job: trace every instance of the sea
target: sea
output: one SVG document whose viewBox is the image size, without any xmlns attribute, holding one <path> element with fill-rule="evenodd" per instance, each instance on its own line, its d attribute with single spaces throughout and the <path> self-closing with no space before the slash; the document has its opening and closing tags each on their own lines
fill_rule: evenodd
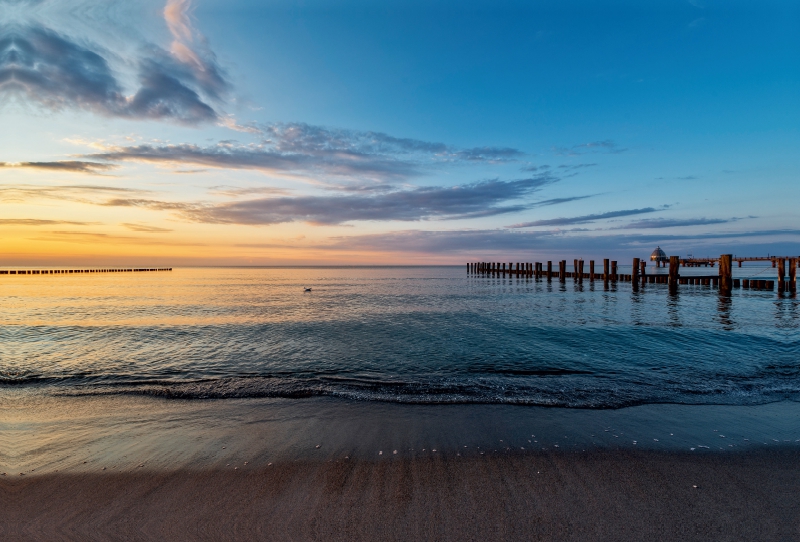
<svg viewBox="0 0 800 542">
<path fill-rule="evenodd" d="M 55 468 L 73 460 L 75 449 L 104 440 L 105 455 L 124 431 L 136 431 L 126 442 L 139 443 L 151 438 L 153 446 L 192 440 L 191 426 L 207 435 L 265 431 L 285 439 L 284 456 L 309 448 L 318 435 L 361 419 L 339 442 L 339 450 L 353 449 L 352 435 L 361 434 L 370 454 L 387 435 L 405 435 L 400 449 L 421 449 L 432 434 L 460 430 L 444 439 L 454 451 L 467 439 L 472 447 L 516 439 L 534 446 L 535 425 L 547 433 L 590 445 L 629 412 L 628 434 L 656 425 L 683 426 L 688 432 L 678 446 L 694 450 L 718 420 L 751 420 L 737 430 L 767 444 L 770 430 L 779 442 L 800 442 L 800 298 L 774 291 L 736 290 L 727 298 L 714 287 L 682 285 L 674 295 L 662 283 L 633 288 L 631 284 L 468 274 L 466 265 L 433 267 L 189 267 L 160 272 L 56 275 L 7 275 L 0 279 L 0 407 L 0 465 L 45 464 Z M 775 278 L 771 267 L 734 268 L 734 277 Z M 624 441 L 655 444 L 659 437 L 633 437 Z M 682 274 L 710 274 L 708 269 L 685 269 Z"/>
<path fill-rule="evenodd" d="M 460 267 L 222 268 L 178 268 L 166 273 L 8 276 L 0 287 L 2 304 L 0 386 L 56 395 L 136 394 L 187 400 L 256 397 L 304 398 L 322 395 L 356 401 L 428 404 L 489 403 L 587 408 L 613 408 L 652 403 L 705 404 L 760 404 L 783 400 L 800 400 L 800 301 L 771 291 L 739 290 L 727 299 L 708 286 L 684 286 L 672 297 L 665 285 L 649 284 L 635 292 L 628 283 L 583 282 L 469 275 Z"/>
</svg>

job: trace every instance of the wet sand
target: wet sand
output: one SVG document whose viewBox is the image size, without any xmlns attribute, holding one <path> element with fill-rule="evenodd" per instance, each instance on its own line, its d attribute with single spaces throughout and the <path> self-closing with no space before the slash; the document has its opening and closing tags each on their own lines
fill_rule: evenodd
<svg viewBox="0 0 800 542">
<path fill-rule="evenodd" d="M 700 454 L 646 450 L 595 450 L 588 452 L 501 453 L 461 457 L 449 454 L 423 458 L 345 459 L 288 461 L 267 466 L 229 468 L 79 472 L 0 476 L 0 540 L 199 540 L 315 540 L 480 540 L 800 540 L 800 451 L 783 447 L 767 450 Z"/>
</svg>

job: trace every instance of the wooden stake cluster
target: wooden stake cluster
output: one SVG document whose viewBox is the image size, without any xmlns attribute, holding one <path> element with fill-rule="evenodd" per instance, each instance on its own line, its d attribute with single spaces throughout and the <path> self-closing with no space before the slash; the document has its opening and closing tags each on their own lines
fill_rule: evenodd
<svg viewBox="0 0 800 542">
<path fill-rule="evenodd" d="M 669 257 L 669 274 L 646 274 L 646 261 L 633 257 L 631 274 L 618 274 L 618 261 L 604 259 L 602 276 L 595 273 L 595 260 L 589 260 L 589 273 L 584 272 L 584 260 L 574 258 L 571 272 L 567 270 L 567 260 L 558 261 L 558 271 L 553 271 L 553 261 L 547 261 L 546 270 L 543 262 L 506 264 L 498 262 L 476 262 L 467 264 L 467 274 L 491 276 L 508 276 L 527 277 L 550 281 L 557 279 L 563 283 L 569 278 L 573 278 L 576 282 L 587 279 L 591 282 L 602 278 L 604 284 L 620 282 L 630 282 L 634 288 L 648 284 L 667 284 L 671 293 L 676 293 L 679 285 L 690 285 L 719 287 L 720 295 L 730 295 L 733 288 L 774 290 L 776 281 L 757 279 L 733 279 L 732 274 L 732 267 L 735 260 L 731 254 L 724 254 L 714 261 L 719 263 L 717 275 L 699 276 L 701 275 L 681 276 L 679 271 L 683 260 L 676 256 Z M 797 289 L 797 270 L 799 258 L 770 258 L 776 264 L 778 275 L 778 291 L 795 293 Z M 740 258 L 745 261 L 768 260 L 768 258 Z M 788 266 L 788 278 L 784 275 Z"/>
<path fill-rule="evenodd" d="M 172 271 L 172 268 L 104 268 L 102 269 L 43 269 L 23 270 L 19 269 L 5 270 L 0 270 L 0 275 L 10 275 L 55 274 L 93 273 L 107 273 L 130 272 L 149 272 Z"/>
</svg>

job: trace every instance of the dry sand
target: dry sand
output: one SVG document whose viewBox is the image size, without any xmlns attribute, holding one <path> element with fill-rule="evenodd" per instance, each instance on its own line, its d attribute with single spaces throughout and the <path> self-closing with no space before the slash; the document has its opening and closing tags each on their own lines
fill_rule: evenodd
<svg viewBox="0 0 800 542">
<path fill-rule="evenodd" d="M 0 478 L 0 539 L 7 540 L 371 540 L 800 540 L 800 454 L 797 450 L 779 449 L 757 451 L 696 454 L 652 451 L 593 451 L 589 453 L 531 453 L 524 455 L 451 456 L 407 459 L 390 457 L 380 460 L 295 461 L 266 466 L 203 470 L 60 473 L 21 476 L 16 472 Z"/>
</svg>

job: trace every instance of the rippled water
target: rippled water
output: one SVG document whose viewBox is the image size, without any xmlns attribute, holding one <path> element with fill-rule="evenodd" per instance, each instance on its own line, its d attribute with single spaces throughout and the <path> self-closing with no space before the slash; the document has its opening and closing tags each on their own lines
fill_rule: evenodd
<svg viewBox="0 0 800 542">
<path fill-rule="evenodd" d="M 666 285 L 650 284 L 636 292 L 624 282 L 605 290 L 602 283 L 468 276 L 462 266 L 409 268 L 183 268 L 164 273 L 6 276 L 0 280 L 3 319 L 0 330 L 0 393 L 8 390 L 59 395 L 127 393 L 179 398 L 279 397 L 337 396 L 351 399 L 417 403 L 501 403 L 600 408 L 663 402 L 695 404 L 756 404 L 779 400 L 800 400 L 800 300 L 770 292 L 738 290 L 727 300 L 710 287 L 682 286 L 677 296 L 669 296 Z M 773 274 L 753 268 L 735 271 L 743 276 Z"/>
</svg>

